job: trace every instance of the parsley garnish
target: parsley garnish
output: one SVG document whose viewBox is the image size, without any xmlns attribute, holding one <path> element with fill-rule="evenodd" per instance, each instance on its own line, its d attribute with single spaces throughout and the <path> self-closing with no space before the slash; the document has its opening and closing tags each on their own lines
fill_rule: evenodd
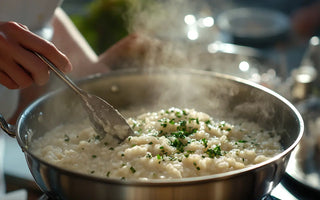
<svg viewBox="0 0 320 200">
<path fill-rule="evenodd" d="M 175 116 L 178 118 L 181 118 L 182 116 L 183 115 L 179 112 L 175 112 Z"/>
<path fill-rule="evenodd" d="M 180 140 L 176 139 L 172 142 L 171 141 L 171 146 L 175 147 L 177 150 L 177 151 L 181 153 L 184 152 L 184 146 L 185 146 Z"/>
<path fill-rule="evenodd" d="M 134 173 L 137 171 L 131 166 L 130 169 L 131 172 Z"/>
<path fill-rule="evenodd" d="M 70 137 L 66 134 L 64 136 L 64 141 L 69 142 L 70 141 Z"/>
<path fill-rule="evenodd" d="M 214 158 L 216 156 L 222 156 L 221 150 L 220 146 L 216 146 L 215 148 L 211 149 L 207 149 L 205 153 L 209 155 L 208 156 L 211 158 Z"/>
<path fill-rule="evenodd" d="M 203 138 L 202 141 L 205 148 L 207 148 L 207 146 L 208 140 L 205 138 Z"/>
</svg>

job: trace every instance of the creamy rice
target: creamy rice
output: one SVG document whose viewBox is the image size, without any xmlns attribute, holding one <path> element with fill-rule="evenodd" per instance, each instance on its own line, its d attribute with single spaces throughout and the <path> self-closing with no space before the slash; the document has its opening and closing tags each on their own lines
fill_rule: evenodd
<svg viewBox="0 0 320 200">
<path fill-rule="evenodd" d="M 264 161 L 283 151 L 280 144 L 280 136 L 273 132 L 259 128 L 256 124 L 246 122 L 235 125 L 224 121 L 216 122 L 207 114 L 190 109 L 169 108 L 171 109 L 143 114 L 134 119 L 128 119 L 129 123 L 135 131 L 135 135 L 128 137 L 122 144 L 115 146 L 110 146 L 104 139 L 100 139 L 88 123 L 75 124 L 58 127 L 32 143 L 31 151 L 36 155 L 55 165 L 71 170 L 102 177 L 111 177 L 123 179 L 167 179 L 200 176 L 214 174 L 244 168 Z"/>
</svg>

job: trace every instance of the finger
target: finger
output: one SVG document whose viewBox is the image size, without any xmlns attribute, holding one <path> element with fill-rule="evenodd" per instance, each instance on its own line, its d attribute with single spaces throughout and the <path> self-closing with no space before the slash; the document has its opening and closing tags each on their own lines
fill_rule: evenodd
<svg viewBox="0 0 320 200">
<path fill-rule="evenodd" d="M 18 24 L 18 25 L 27 30 L 29 30 L 29 29 L 26 25 L 19 23 Z"/>
<path fill-rule="evenodd" d="M 40 54 L 44 56 L 54 64 L 60 69 L 65 72 L 69 72 L 72 70 L 72 66 L 68 58 L 61 52 L 50 42 L 45 40 L 33 33 L 20 26 L 20 25 L 16 23 L 16 24 L 13 23 L 8 25 L 9 26 L 8 31 L 10 32 L 12 36 L 18 39 L 18 43 L 23 47 L 28 50 L 37 52 Z"/>
<path fill-rule="evenodd" d="M 49 79 L 49 70 L 46 64 L 35 55 L 34 53 L 19 46 L 18 46 L 15 51 L 16 53 L 15 62 L 25 69 L 25 71 L 27 71 L 37 85 L 44 85 Z"/>
<path fill-rule="evenodd" d="M 0 72 L 0 84 L 1 84 L 8 88 L 9 89 L 18 89 L 19 87 L 19 85 L 14 81 L 5 73 L 1 71 Z"/>
<path fill-rule="evenodd" d="M 18 43 L 12 42 L 6 38 L 0 37 L 0 52 L 3 52 L 3 54 L 0 54 L 0 62 L 2 71 L 4 72 L 22 88 L 30 85 L 34 81 L 40 85 L 45 83 L 49 79 L 48 70 L 47 66 L 42 62 L 38 59 L 32 56 L 33 54 L 29 51 L 20 46 Z"/>
<path fill-rule="evenodd" d="M 24 88 L 29 86 L 34 82 L 30 74 L 26 71 L 20 66 L 12 60 L 8 59 L 10 58 L 6 59 L 2 58 L 1 60 L 2 62 L 0 63 L 2 67 L 2 72 L 4 73 L 13 81 L 20 87 L 18 88 Z"/>
<path fill-rule="evenodd" d="M 66 73 L 71 71 L 72 67 L 71 63 L 68 58 L 51 43 L 51 42 L 43 40 L 37 36 L 35 35 L 27 35 L 25 40 L 24 40 L 19 44 L 22 46 L 27 49 L 34 51 L 44 56 L 45 57 L 61 70 Z"/>
</svg>

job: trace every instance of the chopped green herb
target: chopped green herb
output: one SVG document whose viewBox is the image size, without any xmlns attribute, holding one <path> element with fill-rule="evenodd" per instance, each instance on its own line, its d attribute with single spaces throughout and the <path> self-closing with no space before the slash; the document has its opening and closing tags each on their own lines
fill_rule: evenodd
<svg viewBox="0 0 320 200">
<path fill-rule="evenodd" d="M 92 158 L 97 158 L 97 156 L 96 155 L 92 155 Z"/>
<path fill-rule="evenodd" d="M 188 150 L 187 153 L 191 154 L 195 152 L 196 151 L 190 150 Z"/>
<path fill-rule="evenodd" d="M 139 134 L 143 133 L 142 132 L 142 128 L 141 128 L 136 132 Z"/>
<path fill-rule="evenodd" d="M 134 173 L 137 171 L 131 166 L 130 169 L 131 172 Z"/>
<path fill-rule="evenodd" d="M 175 147 L 177 150 L 177 151 L 181 153 L 184 152 L 184 146 L 185 146 L 180 140 L 176 139 L 172 142 L 171 141 L 171 146 Z"/>
<path fill-rule="evenodd" d="M 221 128 L 225 127 L 226 123 L 225 121 L 221 121 L 219 127 L 220 128 Z"/>
<path fill-rule="evenodd" d="M 191 134 L 193 134 L 197 132 L 199 130 L 197 128 L 193 128 L 191 132 Z"/>
<path fill-rule="evenodd" d="M 175 112 L 175 116 L 178 118 L 181 118 L 182 116 L 183 115 L 179 112 Z"/>
<path fill-rule="evenodd" d="M 205 153 L 209 155 L 208 156 L 211 158 L 214 158 L 216 156 L 222 156 L 221 150 L 220 146 L 216 146 L 215 148 L 211 149 L 207 149 Z"/>
<path fill-rule="evenodd" d="M 66 134 L 64 136 L 64 141 L 69 142 L 70 141 L 70 137 Z"/>
<path fill-rule="evenodd" d="M 207 146 L 208 143 L 208 140 L 205 138 L 203 138 L 202 141 L 205 148 L 207 148 L 208 144 Z"/>
<path fill-rule="evenodd" d="M 183 112 L 183 115 L 187 116 L 188 114 L 185 110 L 181 111 Z"/>
<path fill-rule="evenodd" d="M 96 135 L 95 138 L 95 140 L 100 140 L 100 138 L 101 140 L 100 135 Z"/>
<path fill-rule="evenodd" d="M 186 137 L 183 131 L 179 131 L 177 132 L 172 132 L 171 135 L 177 138 L 185 138 Z"/>
<path fill-rule="evenodd" d="M 135 122 L 132 126 L 132 130 L 133 128 L 134 130 L 137 125 Z"/>
<path fill-rule="evenodd" d="M 166 126 L 167 128 L 167 124 L 165 123 L 164 123 L 160 124 L 160 125 L 165 128 Z"/>
<path fill-rule="evenodd" d="M 109 177 L 111 172 L 109 170 L 106 175 L 108 177 Z"/>
</svg>

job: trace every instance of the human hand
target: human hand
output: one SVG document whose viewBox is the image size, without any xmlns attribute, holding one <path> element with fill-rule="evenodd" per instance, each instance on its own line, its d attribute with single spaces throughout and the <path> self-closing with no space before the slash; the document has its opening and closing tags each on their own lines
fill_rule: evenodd
<svg viewBox="0 0 320 200">
<path fill-rule="evenodd" d="M 0 22 L 0 83 L 10 89 L 26 88 L 27 87 L 34 83 L 41 85 L 45 84 L 49 78 L 49 69 L 45 63 L 32 52 L 37 52 L 45 57 L 58 67 L 65 73 L 71 71 L 72 67 L 68 58 L 62 53 L 51 43 L 45 40 L 31 32 L 23 25 L 13 22 Z"/>
<path fill-rule="evenodd" d="M 184 66 L 190 62 L 189 58 L 182 49 L 178 48 L 175 44 L 142 34 L 133 33 L 124 38 L 118 42 L 108 49 L 102 54 L 99 57 L 98 63 L 105 65 L 111 69 L 130 68 L 157 67 L 161 66 L 172 67 Z"/>
</svg>

